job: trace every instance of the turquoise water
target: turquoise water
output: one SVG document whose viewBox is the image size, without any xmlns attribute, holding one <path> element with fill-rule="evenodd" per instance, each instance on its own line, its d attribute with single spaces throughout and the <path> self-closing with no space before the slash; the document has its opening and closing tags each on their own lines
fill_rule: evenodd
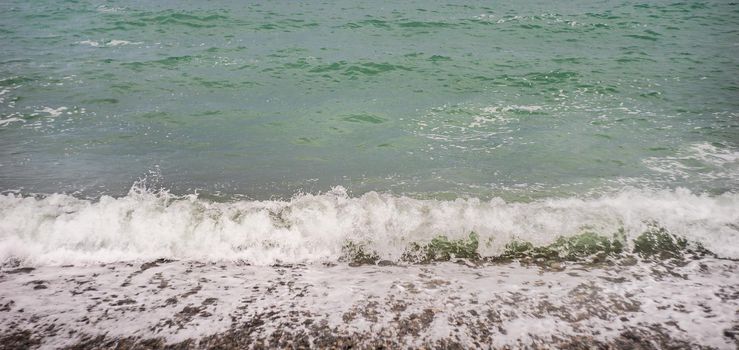
<svg viewBox="0 0 739 350">
<path fill-rule="evenodd" d="M 493 197 L 520 200 L 612 192 L 625 188 L 682 188 L 714 194 L 736 191 L 739 178 L 739 4 L 724 2 L 621 1 L 557 3 L 526 1 L 512 3 L 411 1 L 395 4 L 355 1 L 295 3 L 282 1 L 245 4 L 241 2 L 123 1 L 4 1 L 0 7 L 0 189 L 32 193 L 72 193 L 78 196 L 125 195 L 135 180 L 146 177 L 175 193 L 222 197 L 287 198 L 298 192 L 317 193 L 342 185 L 353 195 L 376 191 L 421 198 Z"/>
<path fill-rule="evenodd" d="M 659 231 L 698 243 L 722 257 L 739 257 L 739 20 L 739 5 L 723 2 L 487 3 L 404 2 L 398 5 L 344 1 L 336 3 L 267 2 L 248 5 L 241 2 L 91 1 L 4 1 L 0 11 L 0 264 L 74 264 L 166 258 L 205 261 L 234 260 L 260 264 L 346 261 L 357 255 L 400 262 L 410 253 L 447 246 L 442 254 L 491 257 L 505 255 L 517 241 L 543 248 L 581 240 L 612 242 L 632 252 L 643 235 Z"/>
<path fill-rule="evenodd" d="M 737 348 L 739 283 L 739 2 L 658 0 L 542 1 L 385 1 L 0 0 L 0 346 L 62 348 L 179 346 L 184 347 L 352 347 L 532 347 L 688 347 Z"/>
</svg>

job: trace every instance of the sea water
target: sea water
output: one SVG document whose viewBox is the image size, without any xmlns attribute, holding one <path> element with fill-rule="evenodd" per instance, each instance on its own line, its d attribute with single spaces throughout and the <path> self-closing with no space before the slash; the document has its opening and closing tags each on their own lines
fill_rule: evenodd
<svg viewBox="0 0 739 350">
<path fill-rule="evenodd" d="M 491 255 L 514 238 L 542 243 L 590 229 L 609 236 L 620 229 L 635 237 L 651 222 L 700 242 L 724 256 L 738 258 L 739 112 L 738 5 L 721 1 L 694 3 L 654 2 L 551 3 L 531 1 L 502 4 L 467 2 L 404 2 L 392 5 L 358 1 L 293 3 L 285 2 L 204 4 L 200 2 L 6 1 L 0 5 L 0 173 L 1 206 L 0 258 L 51 262 L 152 257 L 246 259 L 255 262 L 333 260 L 346 240 L 364 240 L 385 258 L 396 258 L 410 241 L 428 241 L 435 236 L 466 237 L 472 230 L 482 236 L 481 249 Z"/>
<path fill-rule="evenodd" d="M 93 330 L 124 343 L 162 336 L 169 343 L 201 338 L 200 346 L 247 346 L 254 338 L 282 348 L 308 336 L 313 347 L 332 344 L 326 333 L 358 339 L 352 346 L 415 346 L 605 346 L 689 347 L 699 344 L 731 349 L 737 342 L 739 202 L 739 4 L 726 1 L 519 1 L 503 3 L 476 1 L 255 1 L 7 1 L 0 2 L 0 326 L 5 345 L 24 339 L 48 349 L 77 343 L 110 348 Z"/>
</svg>

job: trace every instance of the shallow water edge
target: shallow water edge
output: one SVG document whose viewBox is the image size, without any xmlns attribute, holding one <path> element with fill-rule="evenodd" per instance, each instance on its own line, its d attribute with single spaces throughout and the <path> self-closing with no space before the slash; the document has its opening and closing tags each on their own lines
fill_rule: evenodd
<svg viewBox="0 0 739 350">
<path fill-rule="evenodd" d="M 0 333 L 5 347 L 90 349 L 109 348 L 338 348 L 417 347 L 436 348 L 584 347 L 613 348 L 708 348 L 733 349 L 739 344 L 737 314 L 739 310 L 739 261 L 704 258 L 675 263 L 670 261 L 613 264 L 597 266 L 578 263 L 563 263 L 555 269 L 516 263 L 475 265 L 453 262 L 404 266 L 290 265 L 256 266 L 232 263 L 209 263 L 161 260 L 142 264 L 121 263 L 81 266 L 4 269 L 0 272 Z"/>
</svg>

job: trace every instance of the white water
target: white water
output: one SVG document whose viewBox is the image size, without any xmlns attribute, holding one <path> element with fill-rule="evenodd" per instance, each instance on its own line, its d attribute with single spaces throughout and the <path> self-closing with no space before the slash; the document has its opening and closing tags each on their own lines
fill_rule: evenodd
<svg viewBox="0 0 739 350">
<path fill-rule="evenodd" d="M 559 272 L 513 264 L 491 265 L 474 268 L 452 263 L 398 267 L 298 266 L 289 268 L 184 262 L 165 263 L 145 269 L 133 264 L 75 267 L 42 267 L 27 273 L 7 273 L 0 278 L 0 307 L 5 307 L 0 322 L 0 328 L 8 334 L 19 329 L 28 329 L 41 340 L 41 349 L 55 349 L 77 344 L 82 336 L 135 337 L 142 339 L 162 337 L 169 343 L 200 339 L 251 323 L 246 331 L 252 336 L 238 337 L 245 348 L 254 339 L 291 338 L 301 335 L 314 342 L 322 336 L 311 327 L 324 323 L 336 333 L 349 335 L 362 345 L 362 338 L 394 340 L 406 347 L 419 348 L 443 339 L 454 339 L 470 347 L 478 341 L 478 347 L 547 348 L 567 348 L 556 340 L 580 337 L 612 342 L 625 332 L 631 331 L 641 335 L 641 340 L 659 348 L 656 334 L 660 332 L 673 338 L 722 349 L 735 349 L 735 343 L 724 332 L 736 324 L 735 312 L 739 303 L 733 296 L 739 291 L 739 277 L 736 262 L 706 258 L 689 262 L 684 266 L 665 266 L 651 263 L 590 269 L 574 264 Z M 428 324 L 415 323 L 419 333 L 415 335 L 407 332 L 423 313 L 429 315 Z M 255 318 L 266 320 L 265 315 L 274 315 L 264 324 L 253 324 Z M 198 310 L 194 315 L 185 316 L 185 307 Z"/>
<path fill-rule="evenodd" d="M 38 198 L 9 194 L 0 196 L 0 262 L 18 261 L 31 265 L 82 264 L 162 258 L 209 261 L 242 260 L 255 264 L 337 261 L 347 241 L 359 242 L 378 252 L 383 259 L 397 260 L 410 242 L 426 242 L 439 235 L 460 239 L 475 231 L 480 237 L 479 253 L 485 256 L 497 255 L 513 239 L 529 241 L 537 245 L 550 243 L 560 236 L 569 236 L 589 230 L 606 236 L 623 229 L 628 239 L 632 239 L 647 230 L 653 222 L 675 234 L 702 243 L 705 247 L 723 257 L 739 258 L 739 194 L 731 193 L 718 196 L 698 195 L 683 189 L 671 191 L 625 190 L 615 194 L 589 199 L 573 198 L 551 199 L 527 203 L 508 203 L 498 198 L 487 201 L 475 199 L 460 199 L 453 201 L 421 200 L 371 192 L 359 197 L 350 197 L 341 186 L 321 195 L 300 195 L 288 201 L 234 201 L 222 203 L 200 199 L 195 195 L 179 197 L 164 191 L 156 192 L 148 191 L 137 185 L 126 196 L 119 198 L 104 196 L 97 201 L 85 200 L 62 194 Z"/>
</svg>

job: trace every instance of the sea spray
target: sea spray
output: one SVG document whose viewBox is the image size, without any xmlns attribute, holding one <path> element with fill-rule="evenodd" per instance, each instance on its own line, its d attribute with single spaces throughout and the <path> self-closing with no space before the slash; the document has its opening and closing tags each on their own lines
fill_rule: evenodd
<svg viewBox="0 0 739 350">
<path fill-rule="evenodd" d="M 738 258 L 739 251 L 734 243 L 739 236 L 739 195 L 732 193 L 715 196 L 695 194 L 685 189 L 656 191 L 631 189 L 594 198 L 564 198 L 525 202 L 506 202 L 498 198 L 487 201 L 472 198 L 449 201 L 417 199 L 373 192 L 356 197 L 349 196 L 343 188 L 336 187 L 328 193 L 299 195 L 289 200 L 258 201 L 240 200 L 216 202 L 199 198 L 195 195 L 177 196 L 163 190 L 149 190 L 137 183 L 126 196 L 117 198 L 104 196 L 97 200 L 80 199 L 64 194 L 36 197 L 11 194 L 0 195 L 0 261 L 42 264 L 93 263 L 164 258 L 207 261 L 240 260 L 254 264 L 331 262 L 357 259 L 369 262 L 382 260 L 418 262 L 466 258 L 516 257 L 525 252 L 575 259 L 602 252 L 609 254 L 623 250 L 648 255 L 684 249 L 694 243 L 720 257 Z"/>
</svg>

